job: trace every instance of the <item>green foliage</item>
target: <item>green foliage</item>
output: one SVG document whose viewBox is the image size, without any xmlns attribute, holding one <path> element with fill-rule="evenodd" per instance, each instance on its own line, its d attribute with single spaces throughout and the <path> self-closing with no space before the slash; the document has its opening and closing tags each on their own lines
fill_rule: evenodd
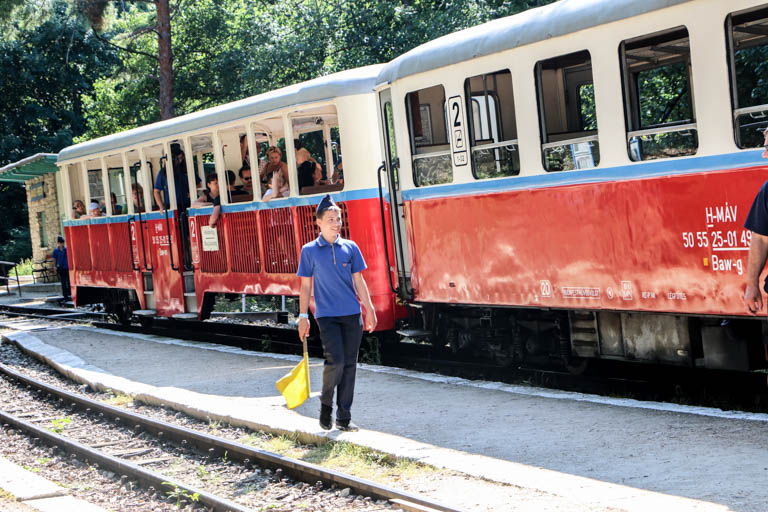
<svg viewBox="0 0 768 512">
<path fill-rule="evenodd" d="M 176 500 L 176 507 L 181 509 L 182 505 L 182 500 L 187 500 L 192 503 L 199 501 L 199 493 L 191 493 L 185 489 L 179 487 L 177 484 L 163 481 L 162 484 L 168 486 L 173 489 L 165 494 L 170 498 Z"/>
<path fill-rule="evenodd" d="M 547 4 L 553 0 L 520 0 L 509 2 L 494 0 L 391 2 L 376 2 L 368 0 L 333 1 L 299 0 L 288 2 L 265 2 L 258 0 L 200 0 L 193 3 L 185 3 L 175 12 L 172 23 L 175 101 L 177 116 L 346 69 L 385 62 L 422 43 L 448 33 L 529 8 Z M 123 64 L 119 73 L 98 81 L 84 99 L 88 130 L 83 140 L 112 133 L 159 120 L 157 71 L 157 34 L 145 29 L 155 22 L 154 10 L 141 4 L 112 2 L 125 8 L 106 19 L 104 36 L 116 44 L 132 50 L 119 53 Z"/>
<path fill-rule="evenodd" d="M 63 432 L 65 427 L 73 421 L 68 417 L 63 418 L 57 418 L 52 420 L 52 426 L 49 430 L 59 434 Z"/>
<path fill-rule="evenodd" d="M 693 120 L 691 98 L 688 83 L 687 63 L 681 62 L 637 73 L 637 85 L 640 102 L 640 110 L 641 128 L 677 121 Z"/>
<path fill-rule="evenodd" d="M 36 14 L 34 23 L 26 26 L 21 7 L 13 11 L 15 29 L 0 37 L 0 72 L 4 78 L 0 84 L 0 167 L 38 152 L 55 152 L 72 143 L 73 137 L 81 134 L 85 130 L 82 96 L 91 90 L 93 81 L 100 76 L 109 74 L 118 62 L 113 51 L 97 40 L 77 21 L 69 15 L 68 4 L 62 0 L 38 1 L 29 4 L 40 4 L 41 12 L 47 14 L 47 18 L 40 18 L 43 14 Z M 22 185 L 8 183 L 0 183 L 0 252 L 0 260 L 18 261 L 31 255 L 25 191 Z"/>
<path fill-rule="evenodd" d="M 33 265 L 31 258 L 26 259 L 22 260 L 17 264 L 15 268 L 15 272 L 17 272 L 19 276 L 28 275 L 32 275 Z M 11 271 L 11 275 L 15 275 L 14 271 Z"/>
</svg>

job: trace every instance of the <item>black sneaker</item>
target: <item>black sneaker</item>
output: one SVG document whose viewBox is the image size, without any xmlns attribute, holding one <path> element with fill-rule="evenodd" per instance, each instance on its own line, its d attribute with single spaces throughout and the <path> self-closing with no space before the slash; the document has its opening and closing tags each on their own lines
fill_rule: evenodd
<svg viewBox="0 0 768 512">
<path fill-rule="evenodd" d="M 359 427 L 355 424 L 350 421 L 352 420 L 338 420 L 337 418 L 336 423 L 337 428 L 341 431 L 352 432 L 359 431 Z"/>
<path fill-rule="evenodd" d="M 331 430 L 332 426 L 332 406 L 321 405 L 321 409 L 319 419 L 319 424 L 323 430 Z"/>
</svg>

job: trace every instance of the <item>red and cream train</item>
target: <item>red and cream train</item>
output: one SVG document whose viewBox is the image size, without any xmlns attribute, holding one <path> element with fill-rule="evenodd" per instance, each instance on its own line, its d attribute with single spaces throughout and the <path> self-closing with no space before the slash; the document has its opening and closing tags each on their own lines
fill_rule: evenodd
<svg viewBox="0 0 768 512">
<path fill-rule="evenodd" d="M 768 95 L 760 96 L 750 64 L 768 49 L 768 4 L 763 0 L 566 0 L 439 38 L 384 64 L 343 72 L 207 110 L 76 145 L 61 151 L 59 161 L 66 200 L 104 201 L 107 216 L 65 222 L 76 303 L 102 302 L 120 317 L 139 310 L 163 316 L 209 314 L 216 293 L 297 296 L 299 281 L 295 274 L 300 246 L 316 236 L 313 209 L 327 191 L 342 203 L 349 237 L 359 243 L 370 267 L 365 272 L 379 316 L 379 330 L 392 331 L 403 318 L 451 347 L 485 353 L 502 361 L 557 357 L 575 365 L 580 359 L 605 358 L 743 370 L 767 367 L 760 323 L 747 316 L 741 302 L 750 236 L 742 226 L 756 191 L 768 177 L 768 161 L 761 160 L 762 130 L 767 125 Z M 227 171 L 240 168 L 242 134 L 251 156 L 257 154 L 257 143 L 284 146 L 290 179 L 290 197 L 234 203 L 222 196 L 222 216 L 213 239 L 201 239 L 211 208 L 177 208 L 172 184 L 170 209 L 135 212 L 129 191 L 138 182 L 145 204 L 152 204 L 152 185 L 174 143 L 185 151 L 189 190 L 199 189 L 195 176 L 212 169 L 225 184 Z M 343 141 L 343 184 L 298 189 L 293 138 L 305 140 L 330 177 Z M 113 212 L 111 192 L 124 211 Z"/>
</svg>

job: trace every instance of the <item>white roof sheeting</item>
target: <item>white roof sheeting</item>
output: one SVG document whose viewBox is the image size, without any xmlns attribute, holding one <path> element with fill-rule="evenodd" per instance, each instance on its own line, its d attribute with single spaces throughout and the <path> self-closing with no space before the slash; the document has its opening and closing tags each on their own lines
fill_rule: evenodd
<svg viewBox="0 0 768 512">
<path fill-rule="evenodd" d="M 373 92 L 376 76 L 383 65 L 374 65 L 340 72 L 290 86 L 208 109 L 95 139 L 63 149 L 58 156 L 58 163 L 116 150 L 150 141 L 170 137 L 183 133 L 258 115 L 291 106 L 346 96 Z"/>
<path fill-rule="evenodd" d="M 419 46 L 393 60 L 384 66 L 377 80 L 377 85 L 391 82 L 408 76 L 525 45 L 575 32 L 595 26 L 613 22 L 691 1 L 687 0 L 562 0 L 555 3 L 489 22 L 444 36 Z"/>
</svg>

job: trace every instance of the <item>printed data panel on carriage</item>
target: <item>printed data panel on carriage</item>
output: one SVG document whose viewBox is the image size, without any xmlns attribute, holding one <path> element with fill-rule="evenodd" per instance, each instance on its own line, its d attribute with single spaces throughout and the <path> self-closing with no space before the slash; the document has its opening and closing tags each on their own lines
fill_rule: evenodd
<svg viewBox="0 0 768 512">
<path fill-rule="evenodd" d="M 752 233 L 742 227 L 756 193 L 768 177 L 768 167 L 690 173 L 654 178 L 610 181 L 479 194 L 426 198 L 405 203 L 413 228 L 414 280 L 419 300 L 442 302 L 666 312 L 719 315 L 745 315 L 741 300 Z M 462 236 L 443 237 L 436 234 L 450 230 Z M 471 211 L 474 215 L 456 216 L 455 211 Z M 741 186 L 732 187 L 735 179 Z"/>
</svg>

